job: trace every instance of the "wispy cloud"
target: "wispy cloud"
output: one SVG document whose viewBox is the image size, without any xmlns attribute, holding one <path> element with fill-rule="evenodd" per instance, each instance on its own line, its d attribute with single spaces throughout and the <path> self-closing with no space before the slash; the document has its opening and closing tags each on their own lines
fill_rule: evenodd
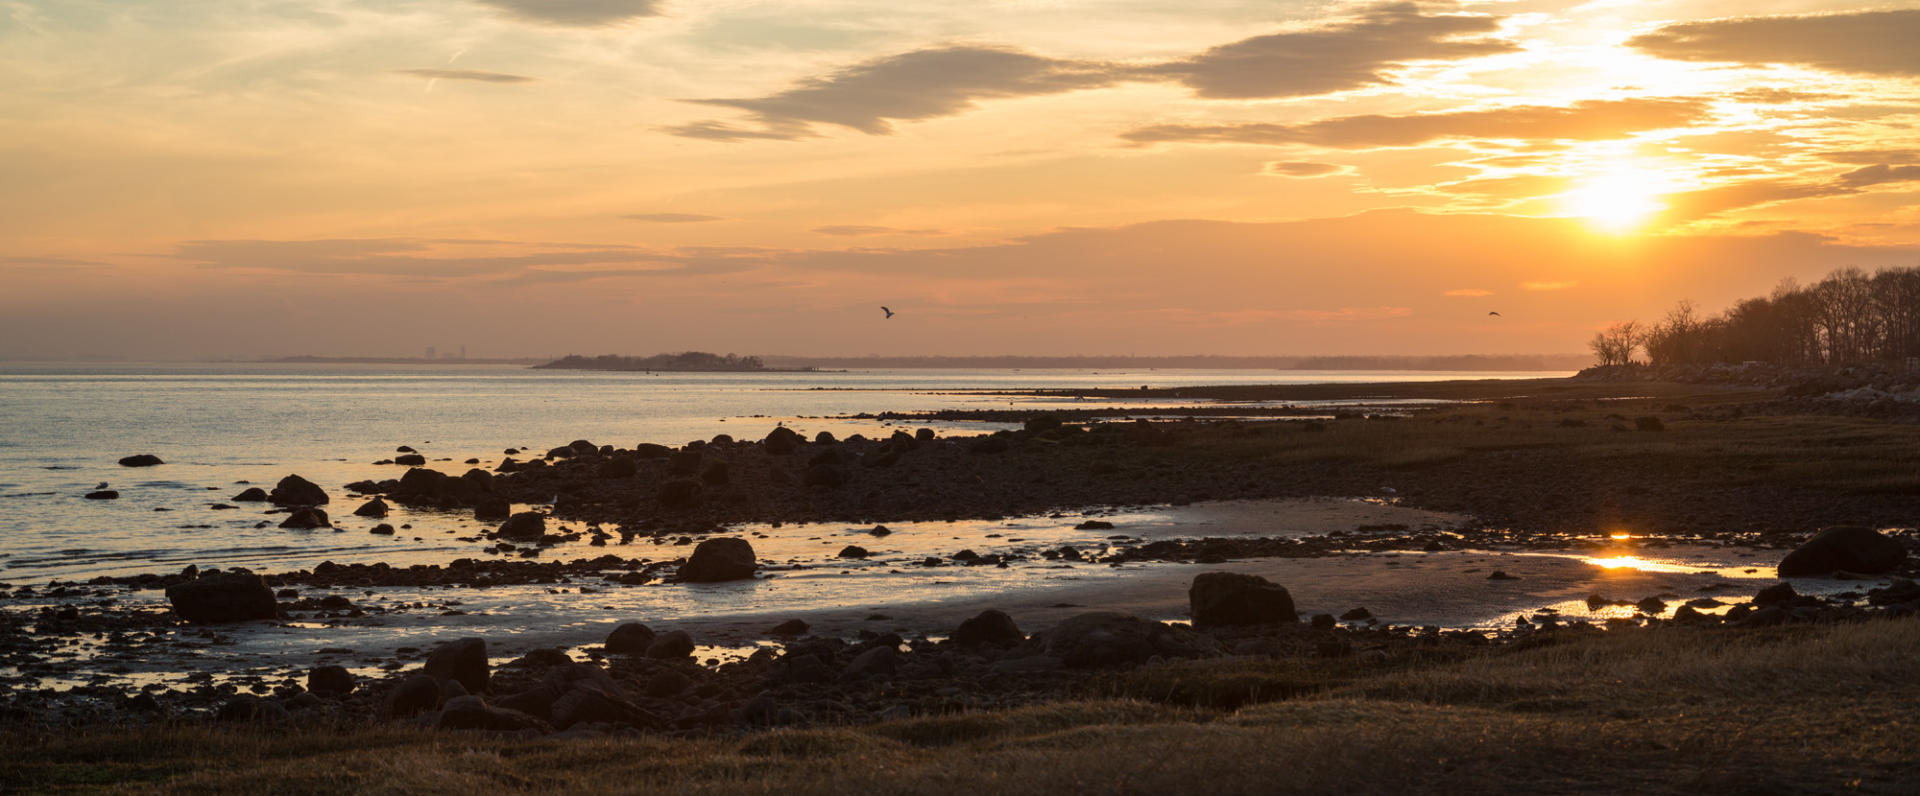
<svg viewBox="0 0 1920 796">
<path fill-rule="evenodd" d="M 918 236 L 939 235 L 944 234 L 944 230 L 936 229 L 906 229 L 873 225 L 828 225 L 813 228 L 811 231 L 818 234 L 837 236 L 913 235 Z"/>
<path fill-rule="evenodd" d="M 626 214 L 619 217 L 624 219 L 654 223 L 695 223 L 726 220 L 722 217 L 709 215 L 665 212 L 666 213 L 646 213 Z"/>
<path fill-rule="evenodd" d="M 535 78 L 512 74 L 471 70 L 439 69 L 407 69 L 395 71 L 397 73 L 432 80 L 456 80 L 508 84 L 536 82 Z"/>
<path fill-rule="evenodd" d="M 1402 115 L 1366 115 L 1335 118 L 1301 124 L 1251 123 L 1194 125 L 1168 124 L 1143 127 L 1124 133 L 1121 138 L 1135 143 L 1188 142 L 1277 145 L 1304 144 L 1334 148 L 1406 147 L 1451 138 L 1538 140 L 1600 140 L 1616 138 L 1636 132 L 1685 126 L 1709 118 L 1709 104 L 1697 98 L 1634 98 L 1615 100 L 1590 100 L 1566 106 L 1527 105 L 1475 110 Z"/>
<path fill-rule="evenodd" d="M 595 27 L 615 24 L 641 18 L 660 15 L 663 4 L 655 0 L 476 0 L 479 4 L 503 11 L 513 17 L 538 23 L 562 26 Z"/>
<path fill-rule="evenodd" d="M 1630 39 L 1627 45 L 1662 58 L 1692 61 L 1799 65 L 1835 71 L 1888 75 L 1920 75 L 1920 8 L 1813 15 L 1748 17 L 1689 22 L 1668 25 Z"/>
<path fill-rule="evenodd" d="M 1265 163 L 1264 173 L 1271 175 L 1298 178 L 1309 178 L 1325 176 L 1344 171 L 1344 166 L 1327 163 L 1296 161 L 1277 161 Z"/>
</svg>

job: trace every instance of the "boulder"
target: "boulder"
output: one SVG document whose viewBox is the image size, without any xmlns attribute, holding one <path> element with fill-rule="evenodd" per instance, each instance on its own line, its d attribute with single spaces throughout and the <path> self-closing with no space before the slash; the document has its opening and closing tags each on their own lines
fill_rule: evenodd
<svg viewBox="0 0 1920 796">
<path fill-rule="evenodd" d="M 1294 604 L 1287 589 L 1262 577 L 1242 573 L 1210 572 L 1195 576 L 1189 591 L 1190 609 L 1195 627 L 1288 623 L 1298 621 Z"/>
<path fill-rule="evenodd" d="M 601 462 L 598 468 L 599 477 L 607 479 L 624 479 L 634 477 L 638 472 L 637 462 L 630 456 L 619 455 L 606 458 Z"/>
<path fill-rule="evenodd" d="M 424 673 L 438 680 L 450 680 L 460 683 L 468 693 L 477 694 L 485 691 L 489 681 L 489 664 L 484 638 L 470 637 L 440 644 L 427 658 L 423 669 Z"/>
<path fill-rule="evenodd" d="M 752 578 L 757 568 L 757 561 L 753 548 L 747 540 L 733 537 L 706 539 L 699 543 L 678 572 L 680 580 L 688 582 L 717 582 Z"/>
<path fill-rule="evenodd" d="M 284 706 L 275 701 L 251 695 L 239 695 L 230 698 L 221 704 L 215 714 L 216 720 L 223 722 L 262 723 L 278 723 L 291 720 L 291 715 Z"/>
<path fill-rule="evenodd" d="M 249 487 L 231 498 L 231 500 L 238 502 L 264 502 L 268 500 L 268 493 L 264 490 L 258 487 Z"/>
<path fill-rule="evenodd" d="M 476 502 L 474 508 L 474 518 L 479 521 L 501 521 L 509 519 L 511 515 L 511 503 L 503 497 L 487 497 Z"/>
<path fill-rule="evenodd" d="M 399 454 L 393 458 L 393 463 L 397 465 L 418 467 L 426 464 L 426 458 L 422 455 L 417 453 Z"/>
<path fill-rule="evenodd" d="M 661 507 L 669 509 L 687 508 L 697 504 L 701 496 L 701 482 L 690 478 L 675 478 L 662 481 L 657 489 L 656 498 Z"/>
<path fill-rule="evenodd" d="M 892 675 L 898 667 L 900 659 L 900 653 L 894 647 L 882 645 L 874 647 L 854 657 L 842 671 L 842 677 L 848 679 L 858 679 L 868 677 Z"/>
<path fill-rule="evenodd" d="M 326 511 L 317 508 L 303 507 L 290 512 L 286 519 L 279 524 L 280 528 L 309 529 L 327 527 L 332 527 Z"/>
<path fill-rule="evenodd" d="M 701 449 L 688 447 L 674 452 L 668 457 L 667 466 L 669 473 L 680 476 L 690 476 L 697 472 L 705 459 Z"/>
<path fill-rule="evenodd" d="M 988 609 L 966 620 L 952 633 L 951 639 L 954 643 L 966 646 L 981 645 L 1013 646 L 1025 642 L 1026 636 L 1008 614 L 996 609 Z"/>
<path fill-rule="evenodd" d="M 1754 605 L 1769 605 L 1790 603 L 1800 597 L 1791 584 L 1782 582 L 1765 588 L 1756 594 L 1752 601 Z"/>
<path fill-rule="evenodd" d="M 290 506 L 315 506 L 328 504 L 329 499 L 325 492 L 318 486 L 296 474 L 290 474 L 279 481 L 276 486 L 267 496 L 268 501 L 277 505 Z"/>
<path fill-rule="evenodd" d="M 563 694 L 552 703 L 551 712 L 554 725 L 562 730 L 582 723 L 608 723 L 650 728 L 660 726 L 660 719 L 636 705 L 616 686 L 609 683 L 583 682 Z"/>
<path fill-rule="evenodd" d="M 1071 668 L 1093 668 L 1141 664 L 1156 656 L 1167 658 L 1198 658 L 1215 656 L 1223 653 L 1219 643 L 1210 637 L 1192 630 L 1112 612 L 1093 612 L 1069 618 L 1041 636 L 1040 652 Z"/>
<path fill-rule="evenodd" d="M 123 457 L 117 461 L 121 466 L 132 467 L 147 467 L 160 465 L 164 463 L 159 457 L 151 454 L 139 454 Z"/>
<path fill-rule="evenodd" d="M 544 536 L 546 527 L 544 514 L 536 512 L 522 512 L 513 515 L 504 522 L 498 530 L 497 535 L 501 538 L 517 541 L 536 542 Z"/>
<path fill-rule="evenodd" d="M 344 695 L 352 692 L 356 686 L 355 677 L 344 667 L 336 665 L 326 665 L 313 668 L 309 673 L 306 684 L 306 690 L 314 694 L 337 695 Z"/>
<path fill-rule="evenodd" d="M 1824 530 L 1789 553 L 1778 565 L 1777 574 L 1782 578 L 1820 575 L 1843 571 L 1865 574 L 1876 574 L 1891 571 L 1904 562 L 1906 555 L 1900 543 L 1870 528 L 1858 526 L 1836 526 Z"/>
<path fill-rule="evenodd" d="M 375 535 L 396 535 L 396 529 L 391 524 L 385 523 L 380 523 L 369 529 L 369 533 Z"/>
<path fill-rule="evenodd" d="M 646 650 L 645 656 L 649 658 L 664 659 L 673 659 L 686 658 L 693 653 L 695 646 L 689 634 L 685 631 L 672 631 L 656 637 Z"/>
<path fill-rule="evenodd" d="M 774 636 L 789 637 L 803 636 L 809 632 L 810 625 L 802 619 L 790 619 L 782 622 L 769 629 L 767 633 Z"/>
<path fill-rule="evenodd" d="M 382 716 L 388 719 L 398 719 L 437 709 L 441 702 L 441 689 L 435 678 L 422 674 L 417 674 L 409 677 L 390 690 L 382 703 Z"/>
<path fill-rule="evenodd" d="M 97 490 L 84 494 L 85 499 L 94 500 L 111 500 L 119 498 L 119 493 L 114 490 Z"/>
<path fill-rule="evenodd" d="M 762 445 L 769 454 L 776 455 L 788 455 L 795 451 L 804 440 L 799 434 L 790 429 L 783 426 L 776 428 L 763 439 Z"/>
<path fill-rule="evenodd" d="M 353 512 L 356 516 L 371 517 L 385 517 L 390 513 L 390 507 L 381 498 L 376 497 L 367 501 Z"/>
<path fill-rule="evenodd" d="M 536 718 L 520 711 L 487 705 L 480 696 L 467 695 L 448 699 L 442 707 L 437 726 L 442 729 L 482 730 L 500 732 L 515 732 L 525 729 L 545 729 L 542 722 Z"/>
<path fill-rule="evenodd" d="M 725 485 L 730 482 L 730 472 L 728 464 L 724 461 L 714 460 L 707 463 L 699 473 L 699 480 L 706 484 L 716 486 Z"/>
<path fill-rule="evenodd" d="M 630 622 L 619 625 L 611 632 L 604 642 L 605 649 L 608 653 L 637 655 L 646 653 L 649 647 L 654 643 L 656 635 L 649 627 L 637 622 Z"/>
<path fill-rule="evenodd" d="M 242 571 L 233 571 L 205 575 L 166 588 L 166 594 L 175 613 L 187 621 L 197 623 L 231 622 L 277 618 L 278 606 L 273 592 L 258 575 Z"/>
<path fill-rule="evenodd" d="M 870 551 L 862 547 L 854 545 L 850 545 L 845 547 L 838 553 L 838 557 L 850 559 L 864 559 L 870 557 Z"/>
</svg>

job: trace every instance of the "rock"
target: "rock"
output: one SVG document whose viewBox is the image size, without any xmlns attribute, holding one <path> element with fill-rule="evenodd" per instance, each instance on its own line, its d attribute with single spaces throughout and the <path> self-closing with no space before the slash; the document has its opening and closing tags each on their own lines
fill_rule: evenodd
<svg viewBox="0 0 1920 796">
<path fill-rule="evenodd" d="M 226 700 L 217 710 L 215 716 L 216 720 L 223 722 L 266 723 L 279 723 L 291 720 L 291 714 L 280 704 L 271 700 L 251 695 L 239 695 Z"/>
<path fill-rule="evenodd" d="M 510 518 L 512 511 L 511 503 L 503 497 L 487 497 L 476 502 L 474 508 L 474 518 L 478 521 L 502 521 Z"/>
<path fill-rule="evenodd" d="M 1907 557 L 1900 543 L 1873 529 L 1859 526 L 1836 526 L 1824 530 L 1788 554 L 1778 565 L 1777 574 L 1781 578 L 1820 575 L 1840 571 L 1868 574 L 1884 573 L 1899 567 Z"/>
<path fill-rule="evenodd" d="M 277 505 L 290 506 L 316 506 L 328 504 L 329 499 L 325 492 L 318 486 L 296 474 L 283 477 L 267 497 L 268 501 Z"/>
<path fill-rule="evenodd" d="M 1013 646 L 1025 642 L 1026 636 L 1008 614 L 996 609 L 988 609 L 962 622 L 951 634 L 951 642 L 964 646 L 986 645 Z"/>
<path fill-rule="evenodd" d="M 1689 605 L 1683 605 L 1675 611 L 1673 619 L 1677 622 L 1688 623 L 1698 623 L 1718 621 L 1718 617 L 1703 613 Z"/>
<path fill-rule="evenodd" d="M 1283 587 L 1259 576 L 1226 572 L 1208 572 L 1195 577 L 1188 593 L 1194 627 L 1282 623 L 1297 621 L 1297 614 L 1289 592 Z"/>
<path fill-rule="evenodd" d="M 91 500 L 111 500 L 119 498 L 119 492 L 112 490 L 97 490 L 85 494 L 85 498 Z"/>
<path fill-rule="evenodd" d="M 1074 526 L 1075 530 L 1112 530 L 1115 526 L 1110 521 L 1096 520 L 1089 519 Z"/>
<path fill-rule="evenodd" d="M 1310 621 L 1310 625 L 1314 630 L 1325 631 L 1333 630 L 1337 624 L 1336 618 L 1331 614 L 1322 613 L 1314 615 Z"/>
<path fill-rule="evenodd" d="M 551 712 L 555 727 L 563 729 L 586 723 L 608 723 L 650 728 L 660 726 L 659 718 L 636 705 L 616 686 L 610 683 L 583 682 L 562 695 L 552 703 Z"/>
<path fill-rule="evenodd" d="M 870 553 L 867 549 L 858 546 L 850 545 L 845 547 L 838 553 L 838 557 L 850 559 L 864 559 L 869 557 Z"/>
<path fill-rule="evenodd" d="M 237 502 L 264 502 L 268 500 L 268 493 L 264 490 L 258 487 L 251 487 L 244 490 L 230 499 Z"/>
<path fill-rule="evenodd" d="M 309 529 L 327 527 L 331 527 L 330 521 L 325 511 L 317 508 L 305 507 L 290 512 L 286 519 L 279 524 L 280 528 Z"/>
<path fill-rule="evenodd" d="M 680 693 L 688 688 L 692 683 L 691 679 L 684 674 L 674 669 L 666 669 L 659 672 L 649 679 L 644 689 L 646 695 L 655 698 L 664 698 Z"/>
<path fill-rule="evenodd" d="M 375 496 L 353 511 L 356 516 L 370 517 L 384 517 L 389 514 L 390 508 L 381 498 Z"/>
<path fill-rule="evenodd" d="M 1659 598 L 1654 596 L 1650 596 L 1636 603 L 1636 608 L 1641 611 L 1649 615 L 1657 616 L 1665 611 L 1667 607 L 1667 603 Z"/>
<path fill-rule="evenodd" d="M 691 476 L 698 471 L 705 458 L 702 450 L 690 446 L 674 452 L 668 457 L 667 468 L 670 473 L 680 476 Z"/>
<path fill-rule="evenodd" d="M 646 653 L 657 637 L 653 630 L 638 622 L 630 622 L 619 625 L 609 634 L 604 643 L 607 653 L 638 655 Z"/>
<path fill-rule="evenodd" d="M 844 485 L 849 478 L 849 471 L 843 466 L 827 463 L 811 464 L 806 470 L 803 479 L 804 483 L 809 486 L 832 488 Z"/>
<path fill-rule="evenodd" d="M 783 426 L 777 427 L 763 439 L 762 444 L 765 450 L 770 454 L 778 456 L 788 455 L 795 451 L 804 441 L 799 434 Z"/>
<path fill-rule="evenodd" d="M 118 460 L 119 465 L 127 467 L 147 467 L 160 465 L 165 463 L 158 457 L 151 454 L 139 454 L 124 457 Z"/>
<path fill-rule="evenodd" d="M 747 540 L 733 537 L 706 539 L 699 543 L 678 572 L 680 580 L 687 582 L 717 582 L 752 578 L 757 568 L 757 562 L 753 548 Z"/>
<path fill-rule="evenodd" d="M 466 695 L 452 698 L 446 701 L 442 708 L 437 725 L 441 729 L 464 730 L 482 730 L 500 732 L 515 732 L 526 729 L 546 730 L 545 724 L 534 717 L 520 711 L 487 705 L 479 696 Z"/>
<path fill-rule="evenodd" d="M 690 478 L 675 478 L 662 481 L 657 489 L 656 498 L 661 507 L 668 509 L 679 509 L 692 507 L 699 503 L 701 496 L 701 482 Z"/>
<path fill-rule="evenodd" d="M 887 536 L 893 533 L 887 526 L 877 524 L 866 533 L 877 538 Z"/>
<path fill-rule="evenodd" d="M 306 689 L 314 694 L 337 695 L 344 695 L 352 692 L 356 686 L 356 681 L 353 675 L 344 667 L 336 665 L 314 667 L 309 673 L 306 684 Z"/>
<path fill-rule="evenodd" d="M 1653 416 L 1644 416 L 1634 418 L 1634 423 L 1635 427 L 1638 431 L 1649 432 L 1657 432 L 1665 430 L 1665 424 L 1660 418 Z"/>
<path fill-rule="evenodd" d="M 545 535 L 546 527 L 545 521 L 546 515 L 536 512 L 521 512 L 511 516 L 499 527 L 497 534 L 500 538 L 525 542 L 537 542 Z"/>
<path fill-rule="evenodd" d="M 598 474 L 601 478 L 610 479 L 621 479 L 632 478 L 638 474 L 637 462 L 630 456 L 621 455 L 607 458 L 599 465 Z"/>
<path fill-rule="evenodd" d="M 423 674 L 415 674 L 405 679 L 391 690 L 383 701 L 382 714 L 385 719 L 398 719 L 437 709 L 441 702 L 441 688 L 433 677 Z"/>
<path fill-rule="evenodd" d="M 724 461 L 714 460 L 706 464 L 699 474 L 699 480 L 705 484 L 716 486 L 724 485 L 730 483 L 730 472 L 728 464 Z"/>
<path fill-rule="evenodd" d="M 808 623 L 799 619 L 789 619 L 778 624 L 767 631 L 768 635 L 787 637 L 803 636 L 809 631 L 810 627 Z"/>
<path fill-rule="evenodd" d="M 1023 425 L 1025 431 L 1036 434 L 1057 429 L 1063 425 L 1062 420 L 1057 415 L 1043 414 L 1028 418 Z"/>
<path fill-rule="evenodd" d="M 1487 577 L 1487 580 L 1516 580 L 1521 579 L 1517 576 L 1513 576 L 1500 570 L 1496 570 Z"/>
<path fill-rule="evenodd" d="M 393 535 L 397 532 L 393 525 L 385 523 L 380 523 L 369 529 L 369 533 L 375 535 Z"/>
<path fill-rule="evenodd" d="M 426 459 L 422 454 L 415 453 L 397 455 L 393 459 L 393 463 L 397 465 L 418 467 L 423 466 L 427 463 Z"/>
<path fill-rule="evenodd" d="M 1763 589 L 1757 593 L 1752 602 L 1756 605 L 1767 605 L 1791 603 L 1799 596 L 1791 584 L 1783 582 Z"/>
<path fill-rule="evenodd" d="M 167 587 L 165 592 L 175 613 L 187 621 L 197 623 L 220 623 L 277 618 L 278 606 L 272 591 L 259 575 L 239 571 L 203 575 L 186 582 Z"/>
<path fill-rule="evenodd" d="M 489 663 L 484 638 L 470 637 L 440 644 L 427 658 L 423 669 L 424 673 L 438 680 L 451 680 L 460 683 L 468 693 L 477 694 L 486 691 L 489 680 Z"/>
<path fill-rule="evenodd" d="M 1190 629 L 1111 612 L 1094 612 L 1071 617 L 1040 636 L 1042 653 L 1072 668 L 1093 668 L 1140 664 L 1155 656 L 1166 658 L 1198 658 L 1215 656 L 1223 653 L 1219 643 L 1210 637 Z"/>
<path fill-rule="evenodd" d="M 696 647 L 689 634 L 684 631 L 672 631 L 657 636 L 645 651 L 645 657 L 660 659 L 675 659 L 689 657 Z"/>
<path fill-rule="evenodd" d="M 673 450 L 666 446 L 653 443 L 640 443 L 634 447 L 632 453 L 636 458 L 649 460 L 669 457 Z"/>
<path fill-rule="evenodd" d="M 1342 614 L 1339 618 L 1344 621 L 1363 621 L 1373 617 L 1369 610 L 1363 607 L 1357 607 Z"/>
<path fill-rule="evenodd" d="M 891 675 L 897 670 L 901 656 L 895 647 L 882 645 L 863 652 L 853 658 L 842 671 L 842 677 L 848 679 L 857 679 L 869 677 Z"/>
</svg>

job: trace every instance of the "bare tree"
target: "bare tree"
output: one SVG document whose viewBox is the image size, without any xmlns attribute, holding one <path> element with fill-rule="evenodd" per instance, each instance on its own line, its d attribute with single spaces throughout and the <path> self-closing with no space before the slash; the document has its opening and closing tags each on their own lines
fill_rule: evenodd
<svg viewBox="0 0 1920 796">
<path fill-rule="evenodd" d="M 1600 366 L 1612 366 L 1629 364 L 1635 351 L 1643 344 L 1645 335 L 1641 326 L 1637 321 L 1624 321 L 1612 325 L 1596 333 L 1589 346 L 1599 360 Z"/>
</svg>

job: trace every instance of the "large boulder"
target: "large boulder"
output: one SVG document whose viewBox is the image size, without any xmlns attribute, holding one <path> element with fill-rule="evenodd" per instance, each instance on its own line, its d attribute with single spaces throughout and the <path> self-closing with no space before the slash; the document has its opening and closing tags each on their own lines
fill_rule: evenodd
<svg viewBox="0 0 1920 796">
<path fill-rule="evenodd" d="M 1207 572 L 1195 577 L 1190 587 L 1189 598 L 1193 624 L 1197 627 L 1286 623 L 1298 621 L 1295 606 L 1287 589 L 1260 576 L 1227 572 Z"/>
<path fill-rule="evenodd" d="M 537 512 L 521 512 L 511 516 L 499 527 L 498 536 L 507 540 L 532 542 L 541 539 L 545 533 L 545 515 Z"/>
<path fill-rule="evenodd" d="M 441 681 L 452 680 L 460 683 L 468 693 L 477 694 L 485 691 L 488 685 L 490 672 L 485 640 L 476 636 L 443 643 L 427 656 L 423 669 L 424 673 Z"/>
<path fill-rule="evenodd" d="M 1905 561 L 1906 554 L 1900 543 L 1870 528 L 1858 526 L 1836 526 L 1824 530 L 1788 554 L 1778 565 L 1777 575 L 1782 578 L 1820 575 L 1841 571 L 1865 574 L 1876 574 L 1893 570 Z"/>
<path fill-rule="evenodd" d="M 474 507 L 474 518 L 479 521 L 501 521 L 509 519 L 511 515 L 511 503 L 503 497 L 488 497 L 477 501 Z"/>
<path fill-rule="evenodd" d="M 606 639 L 603 646 L 608 653 L 635 655 L 644 654 L 655 639 L 656 633 L 645 625 L 637 622 L 628 622 L 616 627 Z"/>
<path fill-rule="evenodd" d="M 1167 658 L 1199 658 L 1219 655 L 1222 651 L 1219 643 L 1210 637 L 1192 630 L 1112 612 L 1093 612 L 1069 618 L 1041 636 L 1040 652 L 1071 668 L 1091 668 L 1136 665 L 1156 656 Z"/>
<path fill-rule="evenodd" d="M 768 453 L 774 455 L 784 455 L 791 454 L 805 440 L 798 433 L 789 428 L 782 426 L 776 428 L 765 437 L 762 444 Z"/>
<path fill-rule="evenodd" d="M 282 528 L 309 529 L 331 527 L 330 519 L 324 510 L 310 507 L 302 507 L 291 511 L 286 519 L 278 525 Z"/>
<path fill-rule="evenodd" d="M 1013 646 L 1025 641 L 1026 636 L 1009 615 L 996 609 L 990 609 L 962 622 L 952 634 L 951 639 L 954 643 L 965 646 L 984 645 Z"/>
<path fill-rule="evenodd" d="M 353 691 L 356 686 L 356 678 L 344 667 L 337 665 L 323 665 L 310 670 L 307 680 L 306 689 L 313 694 L 344 695 Z"/>
<path fill-rule="evenodd" d="M 258 487 L 249 487 L 229 499 L 239 502 L 263 502 L 268 500 L 268 493 L 264 490 Z"/>
<path fill-rule="evenodd" d="M 678 572 L 680 579 L 687 582 L 717 582 L 752 578 L 757 568 L 757 561 L 753 548 L 747 540 L 733 537 L 706 539 L 699 543 Z"/>
<path fill-rule="evenodd" d="M 525 729 L 546 729 L 544 723 L 532 716 L 517 710 L 487 705 L 480 696 L 466 695 L 448 699 L 442 707 L 438 722 L 438 728 L 513 732 Z"/>
<path fill-rule="evenodd" d="M 661 634 L 651 642 L 645 652 L 645 656 L 649 658 L 672 660 L 686 658 L 692 655 L 696 646 L 687 632 L 677 630 Z"/>
<path fill-rule="evenodd" d="M 267 499 L 276 505 L 291 506 L 315 506 L 328 504 L 329 498 L 320 487 L 296 474 L 290 474 L 279 481 L 274 489 L 268 494 Z"/>
<path fill-rule="evenodd" d="M 277 618 L 278 606 L 273 592 L 259 575 L 245 572 L 222 572 L 199 576 L 193 580 L 167 587 L 166 594 L 175 613 L 187 621 L 197 623 L 231 622 Z"/>
<path fill-rule="evenodd" d="M 355 516 L 382 518 L 387 516 L 391 509 L 380 497 L 374 497 L 364 503 L 354 511 Z"/>
<path fill-rule="evenodd" d="M 146 467 L 159 465 L 165 463 L 158 457 L 151 454 L 139 454 L 123 457 L 117 461 L 121 466 L 132 467 Z"/>
<path fill-rule="evenodd" d="M 388 719 L 398 719 L 437 709 L 441 702 L 441 689 L 435 678 L 422 674 L 416 674 L 409 677 L 392 688 L 383 700 L 382 715 Z"/>
</svg>

